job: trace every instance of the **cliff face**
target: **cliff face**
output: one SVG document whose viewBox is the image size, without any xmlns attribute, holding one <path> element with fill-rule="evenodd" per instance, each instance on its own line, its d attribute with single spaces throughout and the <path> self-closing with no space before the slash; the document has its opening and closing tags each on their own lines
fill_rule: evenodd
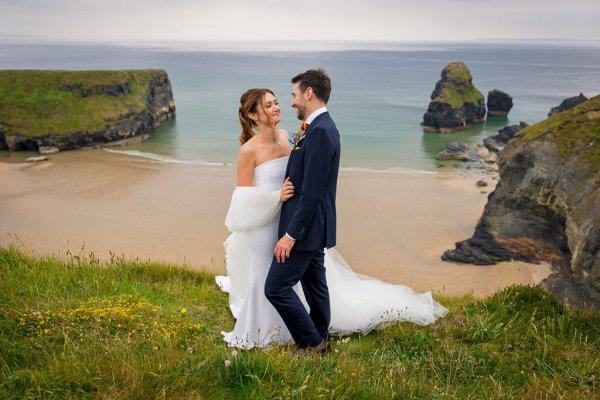
<svg viewBox="0 0 600 400">
<path fill-rule="evenodd" d="M 576 107 L 521 130 L 500 154 L 499 166 L 500 180 L 494 192 L 490 194 L 487 205 L 472 238 L 456 244 L 456 248 L 445 252 L 442 258 L 446 260 L 479 264 L 492 264 L 498 261 L 521 260 L 530 262 L 547 261 L 552 263 L 555 273 L 541 284 L 574 307 L 600 307 L 600 95 Z"/>
<path fill-rule="evenodd" d="M 33 150 L 45 153 L 88 146 L 105 145 L 115 141 L 128 140 L 142 140 L 148 137 L 149 131 L 175 115 L 175 106 L 170 82 L 166 72 L 162 70 L 137 70 L 133 71 L 0 71 L 0 87 L 4 93 L 0 103 L 0 147 L 10 151 Z"/>
<path fill-rule="evenodd" d="M 424 115 L 422 124 L 424 131 L 441 132 L 441 133 L 467 129 L 474 123 L 482 122 L 486 113 L 485 100 L 482 94 L 473 86 L 470 72 L 463 62 L 452 62 L 442 69 L 441 80 L 436 83 L 427 111 Z"/>
</svg>

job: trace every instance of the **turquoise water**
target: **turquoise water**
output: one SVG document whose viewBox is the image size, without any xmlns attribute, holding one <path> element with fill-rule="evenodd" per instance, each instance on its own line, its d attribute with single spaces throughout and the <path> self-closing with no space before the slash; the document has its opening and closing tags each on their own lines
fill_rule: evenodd
<svg viewBox="0 0 600 400">
<path fill-rule="evenodd" d="M 0 69 L 94 69 L 165 68 L 171 78 L 178 116 L 153 132 L 151 140 L 125 148 L 129 154 L 170 162 L 196 163 L 234 163 L 239 146 L 237 112 L 240 94 L 250 87 L 268 87 L 274 90 L 282 106 L 282 128 L 293 132 L 299 124 L 290 105 L 290 78 L 297 73 L 316 66 L 326 68 L 333 80 L 332 96 L 328 107 L 342 135 L 342 166 L 382 170 L 432 170 L 436 168 L 434 157 L 450 140 L 475 144 L 504 126 L 522 121 L 533 123 L 545 118 L 549 109 L 568 97 L 583 93 L 589 97 L 600 92 L 600 48 L 589 45 L 564 44 L 560 45 L 480 43 L 462 44 L 425 44 L 413 45 L 388 43 L 338 47 L 334 45 L 319 51 L 292 51 L 293 46 L 279 45 L 279 49 L 248 49 L 238 45 L 208 50 L 202 45 L 109 46 L 50 44 L 40 45 L 0 44 Z M 423 132 L 420 123 L 442 69 L 448 62 L 463 60 L 472 72 L 474 85 L 486 96 L 489 89 L 501 89 L 513 96 L 515 105 L 507 118 L 489 118 L 485 123 L 463 132 L 443 135 Z"/>
</svg>

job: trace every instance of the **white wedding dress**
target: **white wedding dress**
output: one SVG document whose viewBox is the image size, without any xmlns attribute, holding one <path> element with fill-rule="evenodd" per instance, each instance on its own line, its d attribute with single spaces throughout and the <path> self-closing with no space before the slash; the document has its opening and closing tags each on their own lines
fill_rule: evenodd
<svg viewBox="0 0 600 400">
<path fill-rule="evenodd" d="M 279 315 L 264 295 L 264 285 L 273 257 L 273 251 L 277 240 L 280 206 L 279 197 L 284 177 L 288 156 L 269 161 L 256 167 L 254 173 L 254 187 L 237 187 L 234 191 L 225 224 L 232 233 L 225 241 L 227 276 L 217 276 L 216 281 L 222 290 L 229 293 L 229 307 L 236 321 L 234 331 L 222 333 L 229 346 L 247 349 L 258 347 L 264 348 L 277 344 L 293 343 L 293 339 Z M 330 334 L 366 333 L 398 321 L 408 321 L 420 325 L 431 324 L 447 313 L 447 309 L 433 300 L 430 292 L 420 294 L 403 285 L 393 285 L 353 272 L 335 249 L 325 249 L 326 276 L 330 295 L 331 315 Z M 308 309 L 299 283 L 295 289 Z"/>
</svg>

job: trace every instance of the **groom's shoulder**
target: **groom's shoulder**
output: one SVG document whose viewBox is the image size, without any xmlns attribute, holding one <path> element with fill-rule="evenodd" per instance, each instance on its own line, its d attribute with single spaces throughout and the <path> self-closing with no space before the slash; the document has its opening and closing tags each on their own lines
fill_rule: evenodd
<svg viewBox="0 0 600 400">
<path fill-rule="evenodd" d="M 328 112 L 324 112 L 326 113 L 321 114 L 315 119 L 314 123 L 325 127 L 329 127 L 331 126 L 335 127 L 335 123 Z"/>
</svg>

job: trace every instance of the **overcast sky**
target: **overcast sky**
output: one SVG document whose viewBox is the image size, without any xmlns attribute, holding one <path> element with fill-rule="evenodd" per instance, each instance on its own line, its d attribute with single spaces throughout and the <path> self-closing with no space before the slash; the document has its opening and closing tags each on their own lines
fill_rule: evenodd
<svg viewBox="0 0 600 400">
<path fill-rule="evenodd" d="M 266 0 L 6 0 L 0 0 L 0 37 L 37 37 L 51 39 L 113 42 L 120 41 L 195 41 L 279 40 L 424 41 L 467 41 L 481 39 L 553 39 L 600 40 L 600 0 L 348 0 L 310 0 L 306 1 Z"/>
</svg>

